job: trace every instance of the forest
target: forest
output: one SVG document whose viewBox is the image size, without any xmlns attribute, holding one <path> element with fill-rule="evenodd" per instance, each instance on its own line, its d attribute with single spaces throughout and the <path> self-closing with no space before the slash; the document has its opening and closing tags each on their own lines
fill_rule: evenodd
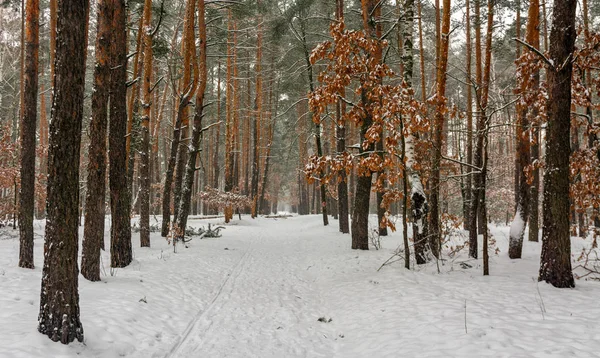
<svg viewBox="0 0 600 358">
<path fill-rule="evenodd" d="M 349 357 L 409 355 L 477 357 L 489 349 L 496 356 L 594 356 L 600 349 L 596 333 L 600 310 L 593 303 L 600 293 L 600 64 L 600 0 L 0 0 L 0 291 L 7 293 L 0 303 L 0 356 L 122 356 Z M 433 335 L 435 345 L 419 337 Z M 539 329 L 539 338 L 524 332 Z"/>
</svg>

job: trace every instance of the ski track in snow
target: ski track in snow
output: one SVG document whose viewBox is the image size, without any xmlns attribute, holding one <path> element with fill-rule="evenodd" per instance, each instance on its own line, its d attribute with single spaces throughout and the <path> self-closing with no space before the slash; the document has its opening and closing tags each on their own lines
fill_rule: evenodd
<svg viewBox="0 0 600 358">
<path fill-rule="evenodd" d="M 327 357 L 332 355 L 331 345 L 320 331 L 317 313 L 311 312 L 315 309 L 314 298 L 319 296 L 309 287 L 305 251 L 298 248 L 301 244 L 300 231 L 293 230 L 283 237 L 279 231 L 273 232 L 260 228 L 256 237 L 249 236 L 250 246 L 231 278 L 224 286 L 222 293 L 216 296 L 214 301 L 191 323 L 192 327 L 167 357 L 307 357 Z"/>
<path fill-rule="evenodd" d="M 522 260 L 510 260 L 507 256 L 510 227 L 492 227 L 491 232 L 501 252 L 490 257 L 491 277 L 482 277 L 481 260 L 467 259 L 465 249 L 457 256 L 442 262 L 439 274 L 434 262 L 407 272 L 400 261 L 376 271 L 402 242 L 401 229 L 382 239 L 383 250 L 357 251 L 350 249 L 350 236 L 337 233 L 337 220 L 323 228 L 320 215 L 282 219 L 234 220 L 218 239 L 191 240 L 187 249 L 180 245 L 176 254 L 158 234 L 152 234 L 152 249 L 139 248 L 139 234 L 134 234 L 134 261 L 129 267 L 111 272 L 108 266 L 102 274 L 102 282 L 90 283 L 81 277 L 79 281 L 81 314 L 86 341 L 66 346 L 52 342 L 36 331 L 43 247 L 43 222 L 36 222 L 35 270 L 18 269 L 18 232 L 3 229 L 0 234 L 0 358 L 59 357 L 168 357 L 172 358 L 219 357 L 293 358 L 298 357 L 376 358 L 381 357 L 600 357 L 600 282 L 578 280 L 576 289 L 561 290 L 537 281 L 541 243 L 524 242 Z M 573 238 L 572 244 L 574 260 L 589 241 Z M 191 219 L 190 226 L 219 223 L 220 219 L 202 220 Z M 102 263 L 109 265 L 108 252 L 102 252 Z M 457 237 L 452 245 L 462 244 L 466 237 Z M 320 316 L 332 322 L 318 322 Z M 473 267 L 462 268 L 461 261 Z"/>
<path fill-rule="evenodd" d="M 235 267 L 232 271 L 227 277 L 222 284 L 214 297 L 211 301 L 206 309 L 199 310 L 196 316 L 189 324 L 184 332 L 179 339 L 177 343 L 169 352 L 165 357 L 171 357 L 176 355 L 182 345 L 187 340 L 193 330 L 196 335 L 198 332 L 197 322 L 215 306 L 215 302 L 221 297 L 223 290 L 232 277 L 232 275 L 234 276 L 233 281 L 238 277 L 241 272 L 243 268 L 243 264 L 248 256 L 248 251 L 247 251 L 238 262 Z M 233 283 L 229 286 L 231 291 L 231 286 L 235 285 Z"/>
</svg>

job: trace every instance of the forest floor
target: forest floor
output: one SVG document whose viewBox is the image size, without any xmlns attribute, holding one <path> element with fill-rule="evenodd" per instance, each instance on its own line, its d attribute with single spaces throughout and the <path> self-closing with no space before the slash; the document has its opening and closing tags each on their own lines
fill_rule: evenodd
<svg viewBox="0 0 600 358">
<path fill-rule="evenodd" d="M 128 268 L 110 270 L 108 252 L 102 253 L 102 282 L 91 283 L 81 277 L 79 281 L 81 315 L 86 341 L 66 346 L 52 342 L 36 331 L 43 252 L 43 222 L 36 222 L 35 257 L 36 269 L 18 269 L 18 232 L 0 228 L 0 357 L 274 357 L 598 357 L 600 353 L 600 281 L 579 279 L 575 289 L 557 289 L 537 281 L 541 243 L 524 242 L 523 260 L 511 260 L 507 257 L 508 227 L 491 227 L 498 253 L 490 255 L 490 277 L 482 277 L 481 260 L 466 260 L 466 248 L 451 257 L 451 252 L 467 238 L 459 230 L 444 250 L 444 260 L 406 271 L 401 260 L 377 269 L 402 246 L 401 230 L 383 238 L 381 250 L 355 251 L 350 249 L 351 236 L 338 233 L 336 220 L 327 227 L 322 226 L 320 216 L 236 220 L 223 229 L 221 238 L 194 239 L 176 253 L 157 232 L 152 235 L 152 248 L 139 248 L 139 234 L 133 234 L 134 260 Z M 574 262 L 591 240 L 572 238 Z M 196 227 L 212 223 L 222 223 L 222 219 L 191 219 L 189 224 Z"/>
</svg>

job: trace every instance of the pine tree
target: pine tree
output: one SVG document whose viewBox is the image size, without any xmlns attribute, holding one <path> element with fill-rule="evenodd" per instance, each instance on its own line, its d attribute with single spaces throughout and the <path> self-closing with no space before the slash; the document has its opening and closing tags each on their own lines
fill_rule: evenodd
<svg viewBox="0 0 600 358">
<path fill-rule="evenodd" d="M 48 216 L 45 232 L 44 257 L 38 326 L 39 332 L 66 345 L 76 339 L 83 342 L 83 329 L 79 315 L 78 270 L 77 264 L 78 238 L 79 164 L 85 78 L 85 63 L 87 18 L 89 6 L 88 0 L 63 0 L 58 2 L 57 21 L 56 74 L 54 78 L 54 99 L 51 113 L 48 186 L 47 206 Z"/>
<path fill-rule="evenodd" d="M 262 123 L 262 114 L 263 102 L 262 93 L 263 89 L 262 72 L 262 53 L 263 49 L 262 40 L 262 16 L 258 16 L 257 21 L 257 42 L 256 63 L 255 67 L 256 75 L 256 85 L 254 106 L 255 118 L 252 136 L 254 146 L 253 151 L 251 186 L 251 191 L 250 195 L 252 199 L 252 216 L 254 219 L 257 215 L 258 198 L 260 165 L 259 161 L 260 145 L 260 130 Z M 260 6 L 260 1 L 257 1 L 257 6 Z"/>
<path fill-rule="evenodd" d="M 528 134 L 528 106 L 522 103 L 517 105 L 517 123 L 515 128 L 517 139 L 517 156 L 519 174 L 518 197 L 516 213 L 510 230 L 509 257 L 513 259 L 521 258 L 522 252 L 523 238 L 528 220 L 530 216 L 530 212 L 534 204 L 537 208 L 538 201 L 531 202 L 531 189 L 528 183 L 525 170 L 531 163 L 531 159 L 533 150 L 530 146 L 531 141 Z M 539 0 L 531 0 L 529 5 L 527 29 L 526 32 L 526 42 L 534 48 L 539 50 L 540 45 L 539 36 Z M 539 86 L 539 72 L 534 75 L 535 78 L 530 91 L 537 91 Z M 526 85 L 527 81 L 523 81 L 520 89 L 522 93 L 527 90 Z M 534 210 L 535 214 L 537 218 L 537 210 Z M 529 51 L 525 49 L 525 54 Z M 533 113 L 534 118 L 537 113 Z M 533 141 L 537 142 L 536 137 Z"/>
<path fill-rule="evenodd" d="M 130 215 L 131 200 L 127 180 L 127 152 L 126 148 L 127 120 L 127 110 L 126 106 L 127 92 L 127 52 L 126 8 L 124 0 L 112 0 L 113 15 L 112 20 L 111 60 L 110 65 L 111 70 L 110 95 L 109 100 L 110 106 L 109 111 L 110 115 L 109 122 L 109 177 L 111 216 L 111 267 L 124 267 L 130 264 L 132 260 L 131 228 Z"/>
<path fill-rule="evenodd" d="M 151 81 L 153 69 L 153 48 L 152 9 L 152 0 L 145 0 L 143 15 L 143 27 L 138 31 L 143 32 L 143 43 L 144 55 L 142 85 L 142 104 L 141 132 L 142 142 L 140 152 L 140 241 L 141 247 L 150 247 L 150 184 L 151 180 L 150 175 L 150 121 L 152 101 L 152 96 Z"/>
<path fill-rule="evenodd" d="M 27 0 L 25 11 L 25 53 L 23 79 L 22 110 L 20 129 L 20 176 L 19 213 L 20 244 L 19 267 L 28 268 L 34 268 L 33 251 L 33 231 L 35 182 L 36 136 L 37 110 L 39 50 L 39 0 Z"/>
<path fill-rule="evenodd" d="M 96 39 L 96 63 L 94 69 L 94 91 L 92 95 L 92 117 L 90 125 L 90 141 L 88 154 L 89 160 L 87 170 L 88 174 L 85 207 L 84 236 L 82 250 L 81 272 L 84 277 L 91 281 L 100 281 L 100 250 L 103 245 L 105 223 L 106 139 L 108 120 L 108 107 L 110 76 L 111 71 L 110 67 L 112 27 L 112 0 L 99 0 L 97 4 L 97 24 L 98 28 Z"/>
<path fill-rule="evenodd" d="M 206 129 L 202 128 L 202 122 L 204 106 L 204 101 L 207 79 L 207 42 L 205 16 L 205 5 L 204 0 L 198 0 L 198 22 L 199 44 L 199 83 L 196 94 L 196 99 L 192 133 L 185 171 L 185 176 L 182 185 L 183 185 L 179 210 L 179 214 L 177 218 L 176 226 L 178 229 L 178 238 L 182 239 L 184 234 L 190 209 L 192 190 L 196 169 L 197 158 L 201 147 L 200 139 L 202 134 Z"/>
<path fill-rule="evenodd" d="M 162 201 L 162 219 L 161 236 L 165 237 L 168 235 L 170 227 L 171 203 L 171 194 L 178 154 L 180 146 L 181 135 L 183 119 L 187 114 L 187 108 L 196 89 L 197 81 L 191 81 L 192 54 L 195 59 L 194 30 L 194 24 L 195 0 L 188 0 L 186 7 L 181 53 L 184 60 L 183 74 L 179 88 L 179 101 L 176 112 L 176 117 L 173 128 L 173 134 L 164 182 Z M 179 196 L 174 195 L 175 208 L 179 203 Z"/>
<path fill-rule="evenodd" d="M 440 214 L 439 202 L 440 192 L 440 168 L 443 139 L 444 118 L 446 110 L 446 72 L 448 60 L 448 53 L 450 30 L 450 0 L 444 0 L 443 5 L 443 13 L 441 29 L 441 41 L 439 57 L 439 61 L 437 64 L 437 100 L 433 132 L 433 144 L 434 146 L 432 175 L 430 181 L 430 186 L 431 190 L 430 199 L 431 209 L 429 221 L 430 237 L 430 246 L 432 254 L 437 258 L 439 257 L 441 237 Z"/>
<path fill-rule="evenodd" d="M 577 4 L 577 0 L 562 0 L 554 3 L 550 41 L 549 58 L 552 65 L 547 68 L 548 84 L 548 107 L 547 111 L 548 119 L 546 147 L 546 172 L 544 176 L 544 188 L 542 248 L 539 276 L 539 281 L 545 281 L 556 287 L 563 288 L 574 287 L 575 285 L 571 268 L 571 251 L 569 210 L 570 206 L 569 197 L 569 172 L 571 105 L 571 80 L 573 68 L 572 59 L 576 37 L 575 16 Z"/>
</svg>

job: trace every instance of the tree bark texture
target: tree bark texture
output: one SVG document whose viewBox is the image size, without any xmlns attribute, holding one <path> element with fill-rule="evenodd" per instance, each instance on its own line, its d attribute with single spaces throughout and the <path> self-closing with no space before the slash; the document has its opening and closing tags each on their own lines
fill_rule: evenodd
<svg viewBox="0 0 600 358">
<path fill-rule="evenodd" d="M 87 180 L 85 206 L 84 235 L 82 249 L 81 274 L 90 281 L 100 281 L 100 250 L 103 244 L 105 221 L 106 140 L 108 120 L 108 104 L 109 96 L 112 25 L 112 0 L 99 0 L 97 4 L 97 16 L 96 61 L 94 69 L 94 90 L 92 94 L 92 118 L 90 124 L 90 141 L 88 153 Z"/>
<path fill-rule="evenodd" d="M 127 40 L 126 19 L 126 8 L 124 0 L 113 0 L 112 37 L 111 89 L 109 101 L 110 105 L 109 128 L 109 181 L 111 205 L 111 267 L 124 267 L 130 264 L 132 260 L 131 228 L 130 215 L 131 200 L 127 180 L 127 164 L 128 154 L 126 149 L 127 117 L 126 99 L 127 61 L 126 44 Z"/>
<path fill-rule="evenodd" d="M 204 97 L 207 79 L 207 65 L 206 40 L 205 7 L 204 0 L 198 0 L 198 22 L 200 55 L 199 64 L 199 85 L 197 89 L 195 110 L 194 114 L 192 135 L 185 172 L 179 214 L 177 220 L 178 238 L 182 239 L 184 234 L 190 209 L 192 190 L 196 168 L 197 157 L 200 150 L 201 135 L 203 131 L 202 126 L 202 122 L 204 102 Z"/>
<path fill-rule="evenodd" d="M 35 185 L 36 135 L 37 110 L 39 50 L 39 0 L 27 0 L 25 11 L 25 32 L 24 36 L 25 52 L 23 80 L 23 112 L 21 116 L 20 131 L 20 182 L 19 205 L 19 228 L 20 240 L 19 267 L 28 268 L 34 268 L 33 251 L 34 241 L 33 234 L 33 226 L 35 199 Z"/>
<path fill-rule="evenodd" d="M 78 272 L 77 259 L 78 247 L 79 169 L 85 76 L 86 29 L 89 4 L 88 0 L 63 0 L 58 3 L 56 58 L 56 64 L 54 82 L 54 99 L 51 113 L 49 158 L 48 169 L 47 223 L 45 230 L 44 258 L 38 324 L 38 331 L 55 341 L 67 344 L 76 339 L 83 342 L 83 329 L 79 315 Z"/>
<path fill-rule="evenodd" d="M 440 167 L 443 142 L 444 115 L 446 104 L 445 94 L 446 92 L 446 72 L 448 61 L 448 53 L 450 30 L 450 0 L 443 0 L 444 12 L 442 17 L 440 53 L 437 75 L 437 107 L 435 115 L 433 134 L 434 147 L 433 154 L 433 168 L 430 183 L 431 192 L 430 197 L 430 202 L 431 208 L 429 221 L 430 239 L 429 243 L 432 254 L 437 258 L 439 257 L 441 238 L 440 209 Z"/>
<path fill-rule="evenodd" d="M 142 101 L 141 134 L 142 140 L 140 152 L 140 238 L 140 245 L 143 247 L 150 247 L 150 146 L 150 121 L 152 101 L 151 84 L 153 60 L 152 9 L 152 0 L 145 0 L 143 15 L 143 27 L 138 31 L 143 31 L 143 49 L 144 55 L 142 85 Z"/>
<path fill-rule="evenodd" d="M 573 67 L 572 58 L 576 36 L 575 23 L 577 0 L 564 0 L 554 3 L 550 41 L 549 57 L 554 65 L 547 69 L 549 98 L 547 111 L 548 117 L 546 148 L 546 172 L 544 176 L 544 191 L 542 245 L 541 261 L 539 275 L 539 279 L 560 288 L 574 287 L 575 283 L 572 275 L 569 209 L 569 173 L 571 106 L 571 80 Z"/>
</svg>

